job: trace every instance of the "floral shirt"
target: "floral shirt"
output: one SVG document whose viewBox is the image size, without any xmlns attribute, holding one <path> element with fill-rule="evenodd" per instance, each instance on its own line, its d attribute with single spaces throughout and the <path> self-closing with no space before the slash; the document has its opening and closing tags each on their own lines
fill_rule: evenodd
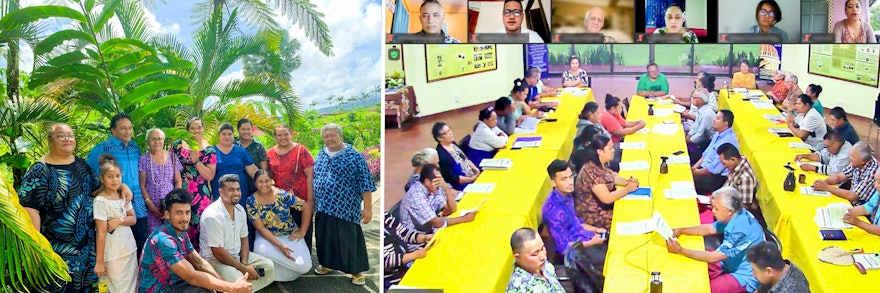
<svg viewBox="0 0 880 293">
<path fill-rule="evenodd" d="M 266 228 L 275 236 L 286 236 L 291 235 L 297 226 L 291 217 L 290 209 L 296 205 L 297 197 L 290 193 L 279 189 L 275 189 L 277 198 L 274 203 L 267 205 L 262 204 L 256 201 L 255 195 L 248 197 L 246 204 L 247 213 L 250 220 L 254 220 L 259 219 Z"/>
<path fill-rule="evenodd" d="M 685 28 L 685 32 L 682 34 L 682 38 L 684 43 L 698 43 L 698 40 L 696 34 L 691 31 L 690 30 Z M 660 28 L 654 31 L 654 34 L 667 34 L 666 28 L 664 27 L 665 28 Z"/>
<path fill-rule="evenodd" d="M 196 252 L 192 244 L 191 244 L 187 233 L 178 233 L 167 220 L 165 224 L 153 232 L 148 239 L 143 251 L 140 266 L 140 280 L 138 292 L 142 293 L 165 292 L 170 286 L 184 282 L 182 279 L 171 270 L 171 266 L 185 259 L 188 254 Z"/>
<path fill-rule="evenodd" d="M 570 71 L 571 70 L 565 70 L 562 74 L 563 82 L 578 81 L 580 81 L 585 87 L 587 84 L 587 75 L 586 71 L 579 69 L 578 68 L 578 73 L 577 75 L 573 75 Z"/>
<path fill-rule="evenodd" d="M 616 188 L 614 182 L 615 176 L 612 170 L 603 166 L 597 166 L 592 162 L 587 162 L 582 167 L 578 174 L 575 186 L 574 201 L 575 209 L 580 220 L 584 223 L 600 228 L 610 229 L 613 212 L 613 204 L 606 204 L 601 202 L 592 190 L 593 186 L 602 184 L 606 185 L 609 192 L 613 192 Z"/>
<path fill-rule="evenodd" d="M 555 268 L 550 262 L 546 262 L 542 271 L 545 278 L 542 278 L 534 274 L 528 272 L 516 265 L 507 287 L 505 293 L 549 293 L 553 292 L 558 293 L 562 293 L 566 292 L 564 288 L 556 278 Z"/>
</svg>

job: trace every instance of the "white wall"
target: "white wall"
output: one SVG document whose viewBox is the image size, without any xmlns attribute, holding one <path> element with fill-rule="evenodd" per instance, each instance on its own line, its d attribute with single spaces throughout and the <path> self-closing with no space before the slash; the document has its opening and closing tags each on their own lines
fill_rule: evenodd
<svg viewBox="0 0 880 293">
<path fill-rule="evenodd" d="M 702 17 L 687 17 L 685 26 L 687 27 L 700 28 L 705 29 L 709 26 L 707 24 L 708 20 L 707 5 L 706 0 L 687 0 L 685 3 L 686 11 L 698 11 L 702 13 Z"/>
<path fill-rule="evenodd" d="M 504 29 L 503 22 L 503 14 L 502 14 L 504 2 L 502 1 L 494 1 L 490 2 L 484 1 L 469 1 L 469 8 L 479 10 L 479 15 L 475 31 L 479 33 L 495 33 Z M 549 21 L 551 18 L 551 0 L 541 0 L 531 8 L 536 9 L 539 7 L 544 7 L 545 18 Z M 522 26 L 526 26 L 526 21 L 524 18 Z M 545 25 L 549 28 L 549 23 Z M 523 6 L 527 5 L 523 2 Z"/>
<path fill-rule="evenodd" d="M 757 24 L 755 16 L 755 9 L 760 0 L 727 0 L 723 1 L 719 1 L 718 22 L 718 32 L 723 33 L 739 33 L 746 32 L 751 27 Z M 776 24 L 777 27 L 783 30 L 788 34 L 790 42 L 796 42 L 800 37 L 800 24 L 801 8 L 800 1 L 794 0 L 786 0 L 784 1 L 777 1 L 782 12 L 782 21 Z M 688 5 L 691 5 L 689 0 Z"/>
<path fill-rule="evenodd" d="M 426 76 L 425 45 L 405 45 L 403 54 L 406 80 L 407 84 L 413 86 L 416 94 L 420 110 L 420 116 L 425 116 L 493 101 L 500 97 L 509 95 L 514 79 L 521 78 L 524 71 L 523 50 L 523 45 L 515 44 L 501 44 L 496 46 L 498 66 L 496 70 L 452 78 L 428 83 Z"/>
<path fill-rule="evenodd" d="M 874 113 L 874 101 L 876 101 L 880 89 L 873 87 L 826 77 L 822 76 L 808 74 L 809 45 L 794 44 L 790 45 L 785 44 L 782 50 L 782 69 L 793 73 L 798 76 L 799 81 L 798 83 L 802 90 L 806 90 L 806 86 L 810 84 L 817 84 L 823 87 L 823 91 L 819 98 L 825 108 L 842 107 L 847 113 L 868 118 L 872 118 Z"/>
</svg>

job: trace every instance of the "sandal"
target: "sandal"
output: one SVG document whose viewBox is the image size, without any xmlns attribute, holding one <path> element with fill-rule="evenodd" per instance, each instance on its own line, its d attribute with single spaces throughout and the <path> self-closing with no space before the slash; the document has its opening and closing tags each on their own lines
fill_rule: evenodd
<svg viewBox="0 0 880 293">
<path fill-rule="evenodd" d="M 325 275 L 334 271 L 335 270 L 331 269 L 319 265 L 315 268 L 314 272 L 319 275 Z"/>
<path fill-rule="evenodd" d="M 352 284 L 356 285 L 361 286 L 365 285 L 365 276 L 362 274 L 358 274 L 356 275 L 352 275 Z"/>
</svg>

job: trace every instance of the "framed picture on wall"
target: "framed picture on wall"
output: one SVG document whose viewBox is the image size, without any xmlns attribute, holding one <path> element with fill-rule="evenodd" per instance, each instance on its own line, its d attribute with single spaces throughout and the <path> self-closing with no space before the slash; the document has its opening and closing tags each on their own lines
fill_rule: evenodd
<svg viewBox="0 0 880 293">
<path fill-rule="evenodd" d="M 878 71 L 880 71 L 880 47 L 873 44 L 812 44 L 809 49 L 808 68 L 808 73 L 870 86 L 874 87 L 878 87 Z"/>
<path fill-rule="evenodd" d="M 464 44 L 456 44 L 452 45 L 440 44 L 425 44 L 426 72 L 427 82 L 431 82 L 489 71 L 497 70 L 497 56 L 496 45 L 492 44 L 476 44 L 472 45 Z"/>
</svg>

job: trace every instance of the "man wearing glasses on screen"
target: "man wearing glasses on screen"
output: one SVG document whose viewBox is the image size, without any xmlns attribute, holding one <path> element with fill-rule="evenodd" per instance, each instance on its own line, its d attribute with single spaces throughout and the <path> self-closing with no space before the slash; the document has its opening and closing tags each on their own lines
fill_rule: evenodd
<svg viewBox="0 0 880 293">
<path fill-rule="evenodd" d="M 525 12 L 520 0 L 505 0 L 504 2 L 502 14 L 504 28 L 497 33 L 506 33 L 509 35 L 527 34 L 529 38 L 528 43 L 544 43 L 544 40 L 536 32 L 522 26 Z"/>
<path fill-rule="evenodd" d="M 443 37 L 443 43 L 460 43 L 460 41 L 452 37 L 442 30 L 444 23 L 444 12 L 441 3 L 437 0 L 427 0 L 421 4 L 419 18 L 423 29 L 415 35 L 430 35 L 434 36 L 439 35 Z"/>
</svg>

